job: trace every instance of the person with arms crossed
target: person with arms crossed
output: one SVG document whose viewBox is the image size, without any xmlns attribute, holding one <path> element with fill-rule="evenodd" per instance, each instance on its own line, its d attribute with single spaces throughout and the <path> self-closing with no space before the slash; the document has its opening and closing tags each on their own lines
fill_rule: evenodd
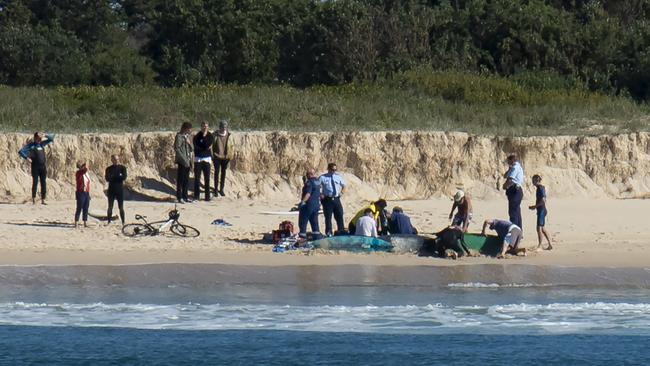
<svg viewBox="0 0 650 366">
<path fill-rule="evenodd" d="M 125 166 L 119 164 L 119 159 L 118 155 L 112 155 L 111 157 L 112 165 L 106 168 L 105 173 L 105 178 L 108 183 L 108 192 L 107 190 L 108 203 L 107 216 L 108 224 L 110 224 L 112 220 L 112 213 L 114 201 L 117 200 L 120 218 L 123 226 L 125 223 L 125 214 L 123 205 L 124 199 L 124 191 L 123 184 L 127 177 L 127 170 Z"/>
<path fill-rule="evenodd" d="M 209 132 L 209 125 L 207 121 L 203 121 L 201 124 L 201 130 L 193 137 L 194 151 L 194 199 L 199 201 L 200 195 L 200 186 L 201 174 L 203 174 L 204 185 L 205 187 L 205 201 L 210 201 L 210 177 L 212 161 L 212 150 L 211 150 L 214 140 L 212 133 Z"/>
<path fill-rule="evenodd" d="M 215 192 L 215 196 L 220 195 L 225 196 L 224 188 L 225 184 L 226 172 L 229 163 L 234 156 L 234 149 L 229 129 L 227 120 L 221 120 L 219 125 L 219 129 L 215 133 L 213 149 L 213 160 L 215 171 L 214 186 Z"/>
</svg>

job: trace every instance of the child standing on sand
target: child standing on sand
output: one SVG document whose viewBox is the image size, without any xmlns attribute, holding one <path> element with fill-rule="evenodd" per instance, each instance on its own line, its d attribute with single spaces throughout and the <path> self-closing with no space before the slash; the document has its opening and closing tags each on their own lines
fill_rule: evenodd
<svg viewBox="0 0 650 366">
<path fill-rule="evenodd" d="M 528 207 L 532 210 L 537 210 L 537 223 L 538 245 L 537 249 L 542 249 L 542 244 L 543 236 L 545 237 L 548 243 L 547 251 L 553 248 L 548 234 L 545 228 L 545 219 L 547 214 L 546 203 L 546 192 L 545 187 L 541 184 L 542 178 L 541 176 L 536 174 L 532 178 L 533 185 L 536 187 L 536 204 Z"/>
</svg>

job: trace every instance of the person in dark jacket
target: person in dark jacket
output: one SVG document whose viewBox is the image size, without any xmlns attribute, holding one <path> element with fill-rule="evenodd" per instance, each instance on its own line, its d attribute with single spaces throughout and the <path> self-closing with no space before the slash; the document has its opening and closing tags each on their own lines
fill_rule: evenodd
<svg viewBox="0 0 650 366">
<path fill-rule="evenodd" d="M 389 228 L 390 234 L 405 235 L 415 235 L 419 232 L 412 226 L 410 218 L 404 213 L 402 207 L 394 207 L 390 216 L 389 224 Z"/>
<path fill-rule="evenodd" d="M 120 218 L 123 226 L 125 223 L 125 214 L 123 205 L 124 197 L 124 191 L 123 184 L 127 177 L 127 170 L 125 166 L 119 164 L 119 158 L 116 154 L 111 156 L 112 165 L 106 168 L 105 173 L 105 178 L 108 183 L 108 192 L 107 190 L 108 203 L 107 218 L 110 225 L 112 218 L 112 213 L 114 201 L 117 200 Z"/>
<path fill-rule="evenodd" d="M 192 125 L 188 122 L 184 122 L 181 126 L 180 132 L 176 134 L 174 143 L 175 161 L 178 169 L 177 172 L 176 193 L 177 201 L 179 203 L 190 202 L 188 195 L 189 179 L 193 156 L 193 146 L 191 138 L 191 131 Z"/>
<path fill-rule="evenodd" d="M 224 188 L 225 184 L 226 172 L 229 163 L 234 156 L 234 148 L 229 129 L 227 120 L 222 120 L 219 125 L 219 129 L 215 132 L 213 150 L 213 157 L 215 172 L 214 182 L 215 196 L 217 195 L 225 196 Z"/>
<path fill-rule="evenodd" d="M 301 201 L 299 204 L 299 235 L 302 239 L 307 237 L 306 229 L 308 222 L 311 226 L 312 234 L 316 240 L 321 237 L 319 226 L 318 216 L 320 208 L 321 184 L 313 168 L 307 171 L 305 183 L 302 190 Z"/>
<path fill-rule="evenodd" d="M 200 194 L 200 186 L 201 174 L 203 174 L 205 191 L 205 200 L 210 202 L 210 179 L 212 160 L 212 147 L 214 140 L 212 133 L 209 132 L 209 125 L 207 121 L 203 121 L 201 124 L 201 130 L 195 135 L 193 140 L 194 148 L 194 199 L 198 201 Z"/>
<path fill-rule="evenodd" d="M 19 155 L 31 164 L 32 186 L 32 203 L 35 203 L 38 184 L 40 181 L 41 189 L 41 203 L 45 206 L 46 192 L 46 179 L 47 173 L 45 147 L 54 141 L 54 135 L 45 135 L 45 139 L 43 139 L 44 134 L 40 132 L 35 132 L 33 138 L 33 140 L 22 147 L 19 151 Z"/>
</svg>

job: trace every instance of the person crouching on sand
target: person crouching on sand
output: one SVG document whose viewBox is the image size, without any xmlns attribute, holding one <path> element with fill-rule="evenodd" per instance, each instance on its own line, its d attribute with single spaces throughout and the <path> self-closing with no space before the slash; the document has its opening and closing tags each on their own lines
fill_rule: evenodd
<svg viewBox="0 0 650 366">
<path fill-rule="evenodd" d="M 79 219 L 82 212 L 83 212 L 83 218 L 84 227 L 87 227 L 88 214 L 90 199 L 90 194 L 89 196 L 91 180 L 88 174 L 88 165 L 84 162 L 78 162 L 77 167 L 78 169 L 75 176 L 76 178 L 76 191 L 75 193 L 76 203 L 75 220 L 74 227 L 77 228 Z"/>
<path fill-rule="evenodd" d="M 548 244 L 547 250 L 553 249 L 548 233 L 545 228 L 545 220 L 547 215 L 546 200 L 546 192 L 545 187 L 541 184 L 542 180 L 541 176 L 536 174 L 532 178 L 532 182 L 536 189 L 536 201 L 535 205 L 529 206 L 530 210 L 537 210 L 537 223 L 536 223 L 538 238 L 538 243 L 537 250 L 542 248 L 543 235 L 546 239 Z"/>
<path fill-rule="evenodd" d="M 526 248 L 518 248 L 522 238 L 522 230 L 516 225 L 509 221 L 503 220 L 494 219 L 490 220 L 485 220 L 482 230 L 481 235 L 486 236 L 486 229 L 489 225 L 489 229 L 496 231 L 500 241 L 502 242 L 502 247 L 501 252 L 498 256 L 498 258 L 504 258 L 506 253 L 516 255 L 522 252 L 525 257 L 526 253 Z"/>
</svg>

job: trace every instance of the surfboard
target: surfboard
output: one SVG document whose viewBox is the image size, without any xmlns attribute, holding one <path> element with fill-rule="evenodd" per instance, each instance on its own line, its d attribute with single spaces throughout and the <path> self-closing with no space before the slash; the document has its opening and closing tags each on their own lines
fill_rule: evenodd
<svg viewBox="0 0 650 366">
<path fill-rule="evenodd" d="M 479 234 L 465 233 L 464 238 L 465 243 L 469 249 L 477 251 L 482 254 L 491 256 L 495 256 L 499 254 L 501 250 L 502 244 L 498 237 L 493 235 L 483 236 Z"/>
<path fill-rule="evenodd" d="M 325 238 L 310 242 L 314 249 L 337 250 L 356 252 L 373 252 L 378 251 L 387 252 L 393 250 L 393 245 L 386 241 L 378 238 L 358 236 L 332 236 L 334 237 Z"/>
</svg>

